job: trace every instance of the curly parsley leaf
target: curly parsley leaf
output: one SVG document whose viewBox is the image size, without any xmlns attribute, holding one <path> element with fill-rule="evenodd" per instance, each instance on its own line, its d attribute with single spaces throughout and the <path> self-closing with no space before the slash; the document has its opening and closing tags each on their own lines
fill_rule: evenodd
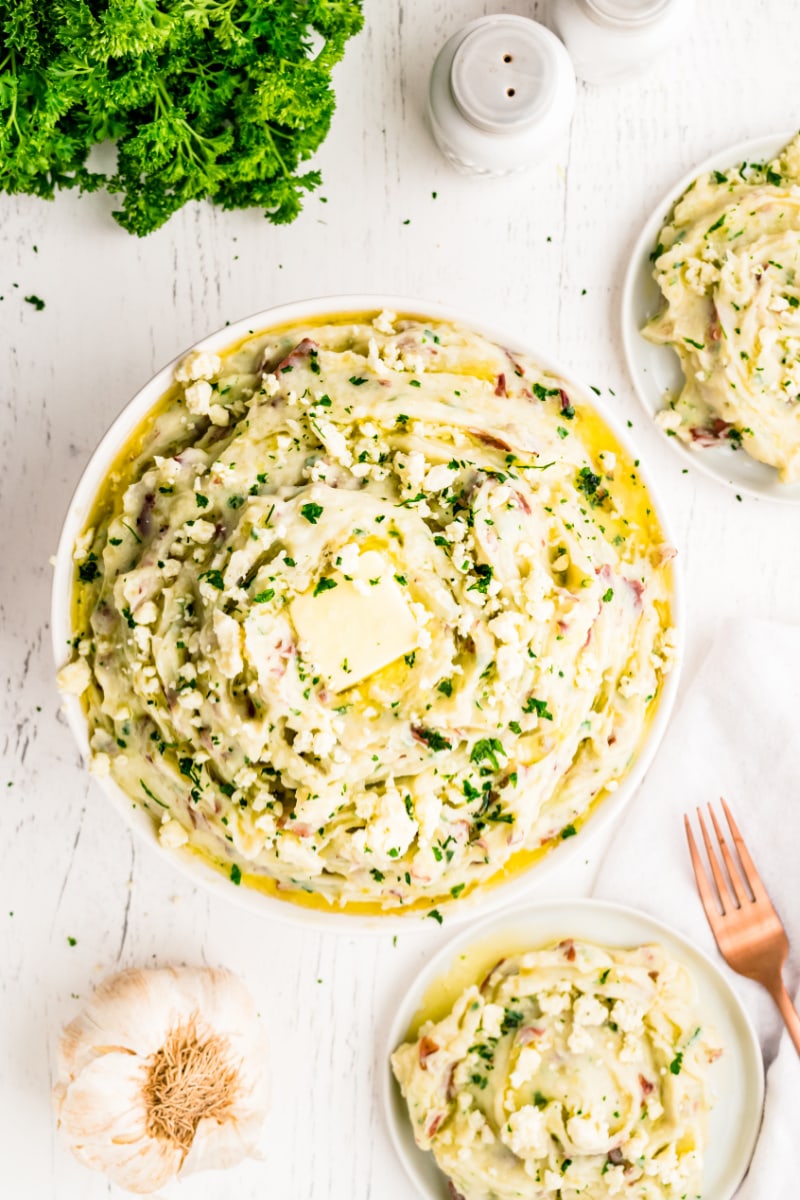
<svg viewBox="0 0 800 1200">
<path fill-rule="evenodd" d="M 224 209 L 258 207 L 273 224 L 287 223 L 299 214 L 304 194 L 320 185 L 320 173 L 303 167 L 327 135 L 335 105 L 330 73 L 363 23 L 361 0 L 106 0 L 62 0 L 50 5 L 28 0 L 0 0 L 0 190 L 52 199 L 57 188 L 107 189 L 123 198 L 115 218 L 127 231 L 141 236 L 153 232 L 188 201 L 209 199 Z M 108 140 L 116 142 L 117 166 L 107 172 L 89 169 L 86 161 L 93 146 Z"/>
</svg>

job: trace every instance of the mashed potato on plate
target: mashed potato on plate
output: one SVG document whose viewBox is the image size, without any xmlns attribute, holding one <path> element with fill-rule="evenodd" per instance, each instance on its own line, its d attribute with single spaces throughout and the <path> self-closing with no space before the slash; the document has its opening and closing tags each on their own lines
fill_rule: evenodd
<svg viewBox="0 0 800 1200">
<path fill-rule="evenodd" d="M 467 986 L 442 1020 L 423 1023 L 418 1036 L 396 1049 L 391 1063 L 406 1102 L 418 1147 L 431 1152 L 450 1182 L 451 1194 L 461 1200 L 603 1200 L 617 1196 L 648 1200 L 684 1200 L 700 1196 L 709 1099 L 708 1066 L 721 1052 L 695 1012 L 694 986 L 687 971 L 655 944 L 629 949 L 608 949 L 569 939 L 553 947 L 512 956 L 499 961 L 480 985 Z"/>
<path fill-rule="evenodd" d="M 642 331 L 649 340 L 671 346 L 679 356 L 686 381 L 681 392 L 656 418 L 666 432 L 698 447 L 726 443 L 775 468 L 782 483 L 800 481 L 800 134 L 773 161 L 703 174 L 687 189 L 661 233 L 654 257 L 654 276 L 666 301 L 664 308 Z"/>
<path fill-rule="evenodd" d="M 493 876 L 520 852 L 539 852 L 574 834 L 592 806 L 624 778 L 640 746 L 670 665 L 672 564 L 638 470 L 588 403 L 567 384 L 468 329 L 382 313 L 257 334 L 222 355 L 197 349 L 179 365 L 174 384 L 117 460 L 75 551 L 74 654 L 61 675 L 62 687 L 83 697 L 95 772 L 107 774 L 157 821 L 164 845 L 197 851 L 241 882 L 329 904 L 372 904 L 379 910 L 455 899 Z"/>
</svg>

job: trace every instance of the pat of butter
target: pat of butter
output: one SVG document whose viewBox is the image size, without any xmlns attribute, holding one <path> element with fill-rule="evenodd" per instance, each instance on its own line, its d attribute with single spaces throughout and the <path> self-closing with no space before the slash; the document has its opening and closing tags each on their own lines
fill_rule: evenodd
<svg viewBox="0 0 800 1200">
<path fill-rule="evenodd" d="M 411 612 L 402 587 L 396 582 L 390 562 L 376 551 L 367 551 L 356 558 L 352 568 L 348 565 L 348 579 L 338 570 L 331 574 L 337 585 L 314 596 L 312 592 L 296 597 L 289 606 L 290 615 L 300 640 L 308 645 L 307 657 L 325 678 L 334 692 L 344 691 L 416 648 L 419 642 L 419 628 Z"/>
</svg>

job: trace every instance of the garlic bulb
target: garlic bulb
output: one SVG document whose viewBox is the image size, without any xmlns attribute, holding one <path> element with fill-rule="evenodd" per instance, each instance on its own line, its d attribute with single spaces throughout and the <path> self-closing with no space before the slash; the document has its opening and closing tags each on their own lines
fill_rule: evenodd
<svg viewBox="0 0 800 1200">
<path fill-rule="evenodd" d="M 232 1166 L 253 1154 L 268 1110 L 267 1043 L 258 1022 L 253 999 L 239 979 L 226 969 L 162 968 L 124 971 L 101 983 L 86 1010 L 66 1027 L 61 1037 L 57 1083 L 53 1091 L 59 1126 L 76 1157 L 87 1166 L 104 1172 L 119 1186 L 135 1193 L 152 1193 L 178 1175 L 208 1168 Z"/>
</svg>

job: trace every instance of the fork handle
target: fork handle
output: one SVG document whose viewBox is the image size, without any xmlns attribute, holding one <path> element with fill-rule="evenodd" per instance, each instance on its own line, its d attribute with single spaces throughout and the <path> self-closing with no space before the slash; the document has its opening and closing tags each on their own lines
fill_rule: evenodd
<svg viewBox="0 0 800 1200">
<path fill-rule="evenodd" d="M 770 990 L 773 1000 L 777 1006 L 796 1049 L 800 1054 L 800 1017 L 783 982 L 779 980 Z"/>
</svg>

